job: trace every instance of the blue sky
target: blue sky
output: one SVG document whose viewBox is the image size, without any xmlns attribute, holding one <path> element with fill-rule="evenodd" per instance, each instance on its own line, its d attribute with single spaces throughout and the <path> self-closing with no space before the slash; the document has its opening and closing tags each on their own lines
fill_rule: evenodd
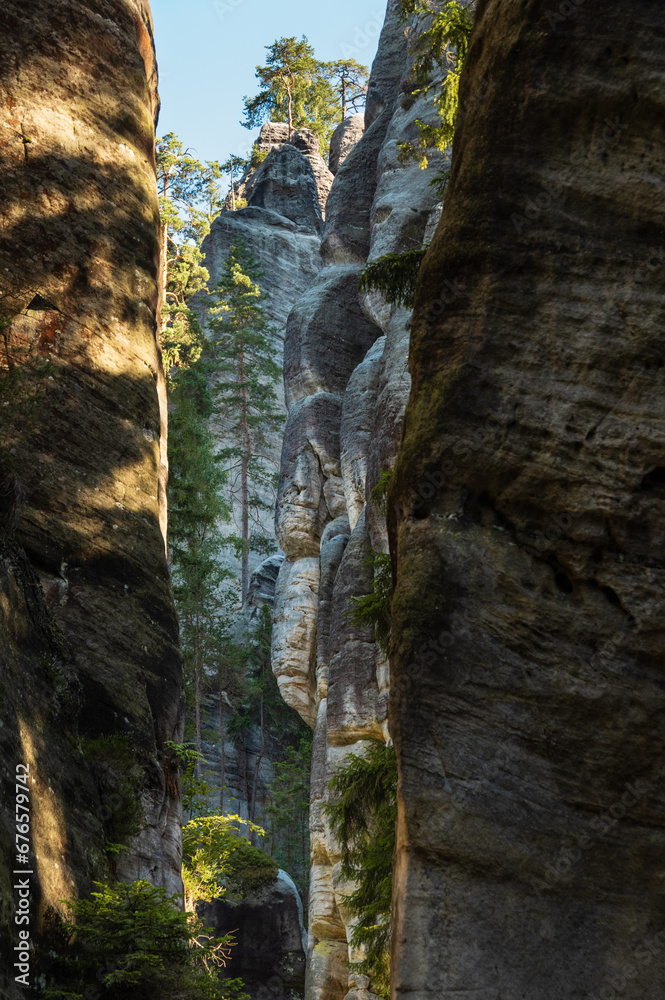
<svg viewBox="0 0 665 1000">
<path fill-rule="evenodd" d="M 232 152 L 245 155 L 255 134 L 238 125 L 243 111 L 243 96 L 256 93 L 255 66 L 264 62 L 265 47 L 281 36 L 306 35 L 321 60 L 352 58 L 370 67 L 375 52 L 386 9 L 386 0 L 284 0 L 280 3 L 273 0 L 151 0 L 160 76 L 161 113 L 158 128 L 159 135 L 172 131 L 203 160 L 224 159 Z"/>
</svg>

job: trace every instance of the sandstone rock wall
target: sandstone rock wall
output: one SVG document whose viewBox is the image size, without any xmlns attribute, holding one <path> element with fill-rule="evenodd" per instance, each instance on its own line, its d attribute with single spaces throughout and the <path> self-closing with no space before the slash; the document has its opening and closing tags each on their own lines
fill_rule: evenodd
<svg viewBox="0 0 665 1000">
<path fill-rule="evenodd" d="M 644 3 L 496 3 L 480 0 L 460 101 L 474 110 L 460 123 L 443 217 L 420 275 L 411 352 L 412 389 L 389 507 L 397 586 L 394 604 L 390 727 L 397 749 L 400 777 L 393 969 L 393 997 L 556 1000 L 596 997 L 654 1000 L 662 994 L 665 854 L 662 534 L 664 506 L 662 171 L 665 9 Z"/>
<path fill-rule="evenodd" d="M 117 868 L 121 878 L 146 878 L 175 892 L 180 884 L 180 816 L 176 774 L 163 753 L 163 742 L 181 736 L 181 664 L 165 554 L 165 421 L 163 373 L 155 336 L 158 293 L 159 219 L 154 167 L 154 122 L 158 104 L 150 11 L 143 0 L 20 3 L 9 0 L 0 9 L 2 128 L 0 138 L 0 314 L 2 318 L 0 500 L 0 655 L 2 659 L 1 755 L 7 788 L 19 761 L 30 764 L 34 858 L 32 934 L 39 944 L 48 911 L 62 912 L 61 898 L 91 889 L 91 879 L 109 875 L 105 848 L 120 802 L 109 794 L 104 801 L 79 740 L 126 734 L 131 755 L 139 765 L 145 828 Z M 8 860 L 13 854 L 13 799 L 4 799 L 0 829 L 2 858 L 2 952 L 11 955 L 13 906 Z M 10 998 L 13 991 L 3 962 L 0 992 Z"/>
<path fill-rule="evenodd" d="M 305 151 L 286 141 L 286 126 L 279 123 L 268 123 L 261 131 L 260 146 L 269 152 L 262 164 L 249 175 L 244 190 L 249 200 L 246 208 L 222 213 L 214 222 L 203 244 L 206 267 L 210 274 L 209 288 L 213 288 L 219 279 L 224 262 L 232 245 L 240 239 L 254 255 L 261 272 L 259 284 L 265 296 L 264 309 L 272 328 L 275 360 L 281 365 L 283 360 L 285 328 L 288 316 L 295 303 L 314 281 L 321 267 L 320 238 L 323 221 L 321 206 L 322 192 L 318 186 L 311 160 L 315 153 L 327 171 L 318 151 L 318 138 L 306 129 L 294 134 L 292 143 L 300 142 Z M 267 432 L 263 455 L 276 472 L 279 467 L 283 430 Z M 225 421 L 216 417 L 215 434 L 221 447 L 227 442 Z M 267 513 L 259 518 L 264 535 L 274 536 L 273 517 Z M 195 304 L 205 329 L 205 298 L 199 295 Z M 255 571 L 263 557 L 254 553 L 250 555 L 250 569 Z M 278 409 L 286 410 L 281 384 L 278 388 Z M 240 533 L 240 506 L 234 505 L 235 526 Z M 229 565 L 239 574 L 239 562 L 232 556 L 228 556 Z M 274 504 L 274 494 L 265 492 L 262 499 L 269 505 Z"/>
<path fill-rule="evenodd" d="M 231 978 L 240 977 L 251 1000 L 291 1000 L 302 996 L 305 972 L 305 942 L 303 924 L 303 908 L 297 888 L 288 874 L 280 868 L 274 883 L 246 895 L 239 901 L 226 897 L 199 906 L 199 911 L 207 926 L 211 926 L 216 935 L 222 936 L 234 927 L 237 941 L 227 972 Z"/>
<path fill-rule="evenodd" d="M 289 315 L 285 344 L 285 391 L 288 410 L 276 514 L 276 536 L 286 556 L 277 584 L 272 663 L 284 697 L 315 730 L 310 825 L 312 858 L 306 1000 L 368 1000 L 368 977 L 349 975 L 347 960 L 359 958 L 348 947 L 353 922 L 343 907 L 349 888 L 339 882 L 340 851 L 322 810 L 333 771 L 350 754 L 362 752 L 369 737 L 389 740 L 388 715 L 389 669 L 369 627 L 350 624 L 353 598 L 371 592 L 373 574 L 366 564 L 371 553 L 388 551 L 385 520 L 367 500 L 380 472 L 393 466 L 408 389 L 408 311 L 387 306 L 377 295 L 358 297 L 358 273 L 368 259 L 421 244 L 436 209 L 437 195 L 429 183 L 433 173 L 397 161 L 397 143 L 412 138 L 416 116 L 427 121 L 432 110 L 419 101 L 406 110 L 401 107 L 401 87 L 411 62 L 404 29 L 394 17 L 399 4 L 391 0 L 369 86 L 365 130 L 352 149 L 339 158 L 337 149 L 355 126 L 353 119 L 339 128 L 335 143 L 335 178 L 328 198 L 322 244 L 323 270 Z"/>
</svg>

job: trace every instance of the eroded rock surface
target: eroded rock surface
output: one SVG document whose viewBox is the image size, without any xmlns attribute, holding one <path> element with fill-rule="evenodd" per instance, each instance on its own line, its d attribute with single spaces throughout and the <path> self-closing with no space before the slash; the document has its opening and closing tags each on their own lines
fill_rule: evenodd
<svg viewBox="0 0 665 1000">
<path fill-rule="evenodd" d="M 332 174 L 336 174 L 346 157 L 362 136 L 365 128 L 365 116 L 362 112 L 348 117 L 337 126 L 331 138 L 329 160 L 329 168 Z"/>
<path fill-rule="evenodd" d="M 233 929 L 237 941 L 231 961 L 226 971 L 231 978 L 240 977 L 251 1000 L 297 1000 L 303 996 L 305 969 L 305 947 L 302 904 L 295 884 L 285 871 L 279 870 L 277 879 L 270 885 L 246 895 L 237 902 L 222 898 L 198 907 L 206 925 L 212 926 L 216 935 L 222 936 Z"/>
<path fill-rule="evenodd" d="M 154 164 L 154 124 L 158 100 L 149 6 L 141 0 L 101 1 L 93 5 L 38 0 L 28 5 L 7 0 L 0 11 L 3 126 L 0 141 L 0 308 L 6 340 L 0 374 L 2 409 L 0 585 L 2 679 L 1 740 L 4 768 L 13 775 L 17 762 L 29 763 L 34 780 L 33 845 L 35 853 L 33 938 L 40 939 L 48 909 L 63 913 L 62 898 L 90 891 L 92 878 L 104 878 L 109 868 L 104 849 L 123 799 L 102 802 L 89 762 L 79 749 L 78 735 L 94 740 L 122 732 L 139 771 L 144 828 L 117 869 L 120 877 L 145 878 L 175 893 L 180 884 L 180 810 L 175 772 L 163 752 L 164 741 L 182 738 L 181 663 L 165 553 L 165 404 L 162 366 L 155 336 L 158 293 L 159 217 Z M 2 949 L 11 955 L 10 884 L 3 874 Z M 0 835 L 4 860 L 10 856 L 9 818 L 5 816 Z M 13 997 L 13 978 L 0 986 L 2 996 Z"/>
<path fill-rule="evenodd" d="M 655 1000 L 662 990 L 665 856 L 662 530 L 665 515 L 662 468 L 665 440 L 662 352 L 663 279 L 660 150 L 662 146 L 665 10 L 649 5 L 587 2 L 566 13 L 543 2 L 524 5 L 480 2 L 459 101 L 474 107 L 458 132 L 443 217 L 420 275 L 410 361 L 413 385 L 390 505 L 398 587 L 394 603 L 391 725 L 400 769 L 393 996 L 437 1000 L 458 997 L 552 1000 L 608 996 Z"/>
<path fill-rule="evenodd" d="M 285 390 L 289 411 L 282 455 L 276 522 L 278 540 L 292 564 L 283 570 L 277 584 L 278 624 L 273 665 L 285 695 L 315 729 L 310 822 L 311 846 L 310 918 L 306 1000 L 371 1000 L 370 979 L 351 975 L 345 962 L 363 957 L 348 946 L 354 923 L 344 905 L 350 886 L 339 881 L 341 850 L 323 814 L 330 779 L 350 754 L 363 753 L 369 738 L 389 739 L 388 716 L 389 669 L 375 641 L 374 629 L 353 621 L 354 600 L 372 591 L 372 552 L 388 552 L 387 528 L 382 513 L 367 501 L 381 471 L 391 468 L 396 454 L 410 381 L 408 370 L 409 311 L 388 306 L 380 296 L 357 295 L 358 273 L 367 259 L 420 245 L 439 195 L 428 185 L 434 171 L 422 172 L 416 163 L 399 164 L 396 144 L 413 133 L 415 117 L 432 113 L 420 100 L 404 111 L 400 104 L 400 90 L 411 60 L 403 27 L 393 18 L 398 5 L 391 0 L 369 88 L 366 128 L 338 167 L 328 201 L 322 245 L 324 268 L 289 316 L 285 346 Z M 318 568 L 318 593 L 309 590 L 305 615 L 297 567 Z M 289 664 L 297 667 L 287 681 Z"/>
</svg>

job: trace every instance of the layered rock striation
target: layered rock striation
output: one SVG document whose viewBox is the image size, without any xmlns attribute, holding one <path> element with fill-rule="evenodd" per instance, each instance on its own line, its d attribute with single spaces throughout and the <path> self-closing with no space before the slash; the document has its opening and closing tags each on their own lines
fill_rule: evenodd
<svg viewBox="0 0 665 1000">
<path fill-rule="evenodd" d="M 310 825 L 312 858 L 306 1000 L 367 1000 L 371 984 L 366 976 L 349 975 L 348 960 L 362 957 L 348 946 L 353 923 L 343 904 L 350 887 L 339 881 L 340 851 L 323 813 L 329 779 L 348 755 L 362 752 L 369 737 L 389 741 L 388 714 L 389 670 L 370 626 L 351 623 L 354 598 L 372 591 L 372 554 L 387 552 L 387 529 L 381 513 L 367 501 L 382 469 L 390 469 L 395 457 L 408 390 L 408 311 L 388 306 L 379 296 L 357 294 L 359 272 L 368 259 L 420 245 L 439 198 L 417 163 L 399 162 L 397 144 L 411 137 L 416 117 L 426 121 L 432 110 L 418 100 L 407 109 L 401 107 L 402 86 L 412 59 L 403 29 L 395 15 L 400 4 L 390 1 L 370 82 L 363 130 L 352 118 L 336 134 L 330 161 L 337 172 L 328 198 L 321 250 L 324 266 L 313 285 L 296 304 L 287 322 L 284 363 L 287 422 L 282 453 L 276 516 L 276 537 L 286 556 L 277 581 L 272 665 L 284 697 L 315 730 Z M 349 135 L 359 136 L 350 149 L 344 144 Z"/>
<path fill-rule="evenodd" d="M 420 1000 L 460 997 L 547 1000 L 619 996 L 632 1000 L 655 999 L 662 991 L 665 858 L 663 630 L 663 562 L 665 415 L 663 411 L 662 150 L 665 10 L 647 4 L 589 3 L 554 7 L 545 2 L 497 4 L 481 0 L 461 87 L 460 106 L 474 108 L 459 124 L 443 216 L 419 277 L 411 351 L 412 390 L 390 499 L 391 545 L 396 572 L 390 723 L 400 771 L 392 995 Z"/>
<path fill-rule="evenodd" d="M 164 741 L 181 738 L 181 663 L 165 551 L 166 436 L 164 382 L 156 334 L 159 252 L 159 214 L 155 179 L 154 125 L 158 102 L 149 4 L 136 0 L 87 4 L 38 0 L 28 6 L 8 0 L 0 12 L 1 84 L 4 127 L 0 139 L 0 314 L 2 318 L 0 500 L 0 655 L 2 659 L 0 745 L 5 781 L 11 782 L 17 763 L 29 764 L 32 805 L 32 937 L 39 948 L 49 950 L 43 931 L 50 916 L 64 913 L 61 899 L 89 891 L 92 879 L 109 877 L 108 841 L 118 840 L 119 824 L 129 796 L 140 803 L 139 836 L 123 831 L 130 849 L 116 868 L 120 878 L 146 878 L 175 892 L 180 885 L 180 810 L 176 770 L 163 751 Z M 8 861 L 14 852 L 14 797 L 2 806 L 2 950 L 10 955 L 14 942 L 13 903 Z M 104 754 L 121 746 L 130 784 L 99 779 L 113 769 Z M 2 996 L 12 997 L 13 982 L 0 979 Z"/>
</svg>

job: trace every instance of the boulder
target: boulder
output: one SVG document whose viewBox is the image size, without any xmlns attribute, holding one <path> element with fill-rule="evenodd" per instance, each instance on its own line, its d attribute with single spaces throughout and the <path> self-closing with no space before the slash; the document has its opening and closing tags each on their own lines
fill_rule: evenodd
<svg viewBox="0 0 665 1000">
<path fill-rule="evenodd" d="M 386 339 L 382 336 L 373 345 L 351 375 L 343 399 L 340 432 L 341 458 L 341 469 L 346 505 L 350 524 L 353 529 L 368 500 L 367 485 L 368 455 L 371 448 L 376 418 L 376 409 L 379 380 L 384 365 L 383 358 Z"/>
<path fill-rule="evenodd" d="M 206 925 L 211 926 L 215 934 L 221 936 L 233 930 L 236 943 L 232 950 L 232 957 L 223 973 L 230 978 L 241 977 L 251 1000 L 297 1000 L 304 995 L 306 941 L 304 936 L 302 903 L 297 888 L 288 874 L 280 868 L 276 881 L 267 887 L 245 896 L 236 903 L 224 897 L 196 906 Z"/>
</svg>

